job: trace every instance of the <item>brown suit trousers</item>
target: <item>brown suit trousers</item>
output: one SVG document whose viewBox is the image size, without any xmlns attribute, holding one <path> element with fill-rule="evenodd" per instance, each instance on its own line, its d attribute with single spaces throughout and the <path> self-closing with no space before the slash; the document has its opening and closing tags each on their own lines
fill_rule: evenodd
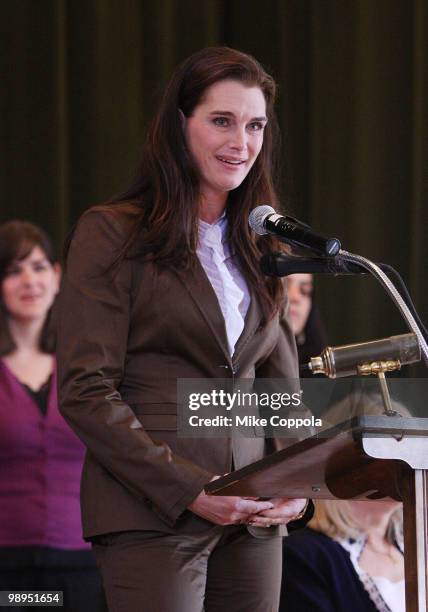
<svg viewBox="0 0 428 612">
<path fill-rule="evenodd" d="M 95 555 L 102 570 L 108 604 L 109 612 L 278 612 L 282 565 L 282 537 L 255 538 L 243 526 L 213 527 L 206 532 L 183 535 L 166 535 L 148 531 L 126 532 L 98 538 L 93 546 Z"/>
</svg>

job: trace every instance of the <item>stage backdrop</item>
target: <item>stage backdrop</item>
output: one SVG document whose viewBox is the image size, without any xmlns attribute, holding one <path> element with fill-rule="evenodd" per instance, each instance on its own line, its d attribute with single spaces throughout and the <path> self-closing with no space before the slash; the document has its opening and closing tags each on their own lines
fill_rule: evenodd
<svg viewBox="0 0 428 612">
<path fill-rule="evenodd" d="M 285 208 L 327 234 L 340 237 L 344 248 L 396 266 L 406 280 L 420 313 L 427 319 L 428 301 L 425 279 L 428 256 L 427 166 L 428 118 L 428 9 L 425 0 L 204 0 L 4 0 L 0 3 L 1 127 L 1 221 L 16 217 L 31 219 L 47 228 L 59 246 L 81 211 L 127 186 L 138 159 L 146 125 L 165 82 L 174 66 L 189 53 L 208 45 L 226 44 L 254 54 L 277 79 L 280 87 L 278 109 L 283 135 L 281 189 Z M 406 330 L 377 283 L 368 278 L 328 278 L 319 282 L 320 302 L 333 343 L 376 338 Z"/>
</svg>

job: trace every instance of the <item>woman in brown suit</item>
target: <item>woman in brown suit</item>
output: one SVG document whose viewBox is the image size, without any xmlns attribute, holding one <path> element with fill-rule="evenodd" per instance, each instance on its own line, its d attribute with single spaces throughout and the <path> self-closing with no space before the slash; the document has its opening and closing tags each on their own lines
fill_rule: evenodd
<svg viewBox="0 0 428 612">
<path fill-rule="evenodd" d="M 59 346 L 59 388 L 62 412 L 88 448 L 82 481 L 82 511 L 85 537 L 92 541 L 102 572 L 111 611 L 213 612 L 219 610 L 277 611 L 281 574 L 281 527 L 301 512 L 306 500 L 220 498 L 206 496 L 202 487 L 211 479 L 264 457 L 267 441 L 261 438 L 182 438 L 177 435 L 177 378 L 298 378 L 295 342 L 283 315 L 285 301 L 282 284 L 276 279 L 265 279 L 259 270 L 258 259 L 266 250 L 279 247 L 271 237 L 258 237 L 250 233 L 247 221 L 249 212 L 262 202 L 277 203 L 271 175 L 275 122 L 274 111 L 275 83 L 254 58 L 229 48 L 209 48 L 192 55 L 174 72 L 148 133 L 140 173 L 130 189 L 111 203 L 88 210 L 79 221 L 71 239 L 63 288 Z"/>
</svg>

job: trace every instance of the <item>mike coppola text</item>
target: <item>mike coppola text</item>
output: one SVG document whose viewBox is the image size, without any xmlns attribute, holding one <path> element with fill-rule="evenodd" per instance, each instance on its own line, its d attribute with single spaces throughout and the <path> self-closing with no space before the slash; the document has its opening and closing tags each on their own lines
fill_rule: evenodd
<svg viewBox="0 0 428 612">
<path fill-rule="evenodd" d="M 304 428 L 311 429 L 322 427 L 322 420 L 311 414 L 304 405 L 302 398 L 304 392 L 300 389 L 290 389 L 290 381 L 287 381 L 287 387 L 279 390 L 255 390 L 251 388 L 249 380 L 240 385 L 245 388 L 238 388 L 234 385 L 231 391 L 214 384 L 210 380 L 211 386 L 217 388 L 210 388 L 206 385 L 197 391 L 187 388 L 185 394 L 181 388 L 180 405 L 179 433 L 184 436 L 209 435 L 213 436 L 234 435 L 235 431 L 245 436 L 263 436 L 278 435 Z"/>
</svg>

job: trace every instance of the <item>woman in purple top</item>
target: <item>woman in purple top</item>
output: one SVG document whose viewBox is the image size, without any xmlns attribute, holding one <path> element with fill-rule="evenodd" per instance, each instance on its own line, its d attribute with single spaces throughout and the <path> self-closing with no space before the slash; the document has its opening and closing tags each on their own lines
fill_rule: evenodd
<svg viewBox="0 0 428 612">
<path fill-rule="evenodd" d="M 0 590 L 59 590 L 64 592 L 64 609 L 76 612 L 95 611 L 104 608 L 102 589 L 90 547 L 82 539 L 80 518 L 79 487 L 84 447 L 59 414 L 57 405 L 55 359 L 53 354 L 55 337 L 52 307 L 59 288 L 60 269 L 55 260 L 49 239 L 41 229 L 29 223 L 18 221 L 11 221 L 0 226 L 0 524 Z"/>
</svg>

